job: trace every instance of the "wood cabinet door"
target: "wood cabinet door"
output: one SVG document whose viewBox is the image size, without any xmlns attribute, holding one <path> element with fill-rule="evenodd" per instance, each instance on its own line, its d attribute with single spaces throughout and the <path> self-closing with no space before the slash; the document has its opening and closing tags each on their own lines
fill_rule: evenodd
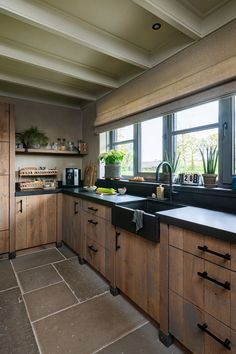
<svg viewBox="0 0 236 354">
<path fill-rule="evenodd" d="M 28 196 L 27 199 L 27 248 L 32 247 L 53 242 L 56 242 L 57 220 L 57 198 L 56 194 L 49 194 L 47 195 L 38 195 Z"/>
<path fill-rule="evenodd" d="M 83 240 L 81 227 L 82 211 L 81 204 L 81 200 L 77 198 L 67 195 L 63 195 L 63 210 L 62 215 L 63 225 L 62 229 L 63 229 L 62 239 L 67 245 L 81 256 L 83 256 Z"/>
<path fill-rule="evenodd" d="M 159 272 L 159 244 L 144 239 L 136 235 L 119 229 L 117 236 L 117 249 L 115 257 L 115 272 L 116 286 L 146 312 L 158 322 L 159 322 L 160 289 Z"/>
<path fill-rule="evenodd" d="M 26 201 L 27 197 L 25 196 L 21 196 L 23 197 L 16 197 L 16 227 L 15 231 L 16 235 L 15 245 L 15 249 L 18 250 L 27 248 L 27 218 Z"/>
<path fill-rule="evenodd" d="M 6 230 L 9 229 L 9 177 L 7 176 L 0 176 L 0 231 Z"/>
<path fill-rule="evenodd" d="M 0 142 L 0 174 L 1 176 L 5 175 L 9 175 L 10 171 L 10 160 L 9 162 L 10 154 L 10 147 L 8 142 Z"/>
<path fill-rule="evenodd" d="M 10 121 L 9 117 L 10 115 L 10 108 L 9 104 L 0 102 L 0 141 L 9 141 L 9 137 Z"/>
</svg>

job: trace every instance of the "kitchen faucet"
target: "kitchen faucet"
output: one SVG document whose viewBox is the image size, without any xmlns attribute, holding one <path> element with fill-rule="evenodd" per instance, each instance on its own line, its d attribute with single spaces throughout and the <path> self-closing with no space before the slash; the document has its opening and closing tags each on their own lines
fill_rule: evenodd
<svg viewBox="0 0 236 354">
<path fill-rule="evenodd" d="M 159 174 L 160 168 L 166 165 L 168 169 L 169 175 L 169 199 L 171 203 L 172 201 L 173 188 L 172 183 L 172 168 L 169 162 L 165 161 L 163 161 L 157 166 L 156 173 L 156 181 L 159 182 L 159 176 L 160 178 Z"/>
</svg>

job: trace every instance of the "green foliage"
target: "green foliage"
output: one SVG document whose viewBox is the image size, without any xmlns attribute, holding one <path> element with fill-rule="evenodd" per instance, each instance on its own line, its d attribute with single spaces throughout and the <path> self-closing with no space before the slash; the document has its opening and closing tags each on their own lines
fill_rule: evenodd
<svg viewBox="0 0 236 354">
<path fill-rule="evenodd" d="M 172 159 L 170 156 L 169 156 L 167 151 L 165 151 L 164 156 L 164 160 L 167 161 L 170 165 L 172 169 L 172 172 L 175 173 L 177 169 L 178 166 L 181 153 L 176 154 L 174 151 Z"/>
<path fill-rule="evenodd" d="M 117 150 L 113 149 L 115 150 L 110 150 L 106 152 L 99 155 L 99 160 L 103 162 L 105 162 L 105 164 L 116 164 L 121 163 L 126 153 L 120 150 Z"/>
<path fill-rule="evenodd" d="M 48 142 L 48 137 L 35 126 L 31 126 L 31 128 L 27 129 L 21 133 L 20 132 L 20 137 L 21 141 L 24 145 L 24 146 L 28 148 L 36 146 L 46 146 Z"/>
<path fill-rule="evenodd" d="M 204 173 L 207 174 L 215 174 L 216 169 L 218 160 L 218 153 L 217 146 L 210 146 L 205 149 L 201 149 L 200 147 L 200 151 L 203 163 Z"/>
</svg>

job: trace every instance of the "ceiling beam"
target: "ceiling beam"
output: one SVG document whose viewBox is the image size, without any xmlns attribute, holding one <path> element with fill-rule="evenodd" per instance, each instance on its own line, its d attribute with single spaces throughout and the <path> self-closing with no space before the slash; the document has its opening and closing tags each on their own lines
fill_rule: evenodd
<svg viewBox="0 0 236 354">
<path fill-rule="evenodd" d="M 117 88 L 119 84 L 116 80 L 106 75 L 102 74 L 97 71 L 81 66 L 76 63 L 62 59 L 59 59 L 58 57 L 41 52 L 24 45 L 19 45 L 18 43 L 1 38 L 0 45 L 0 56 L 11 59 L 56 72 L 71 77 L 88 82 L 94 83 L 103 86 L 111 88 Z"/>
<path fill-rule="evenodd" d="M 88 100 L 90 101 L 94 101 L 96 100 L 96 96 L 77 89 L 75 88 L 69 87 L 62 84 L 56 84 L 51 82 L 47 82 L 43 80 L 35 79 L 27 77 L 14 73 L 2 73 L 1 71 L 0 76 L 0 80 L 7 82 L 13 83 L 19 85 L 26 86 L 31 88 L 40 89 L 44 91 L 52 92 L 58 94 L 75 98 Z"/>
<path fill-rule="evenodd" d="M 176 0 L 132 0 L 133 2 L 142 7 L 153 14 L 169 24 L 177 29 L 186 35 L 194 40 L 197 40 L 203 37 L 201 30 L 201 19 L 197 15 L 192 12 L 179 2 Z"/>
<path fill-rule="evenodd" d="M 150 68 L 149 57 L 148 58 L 149 52 L 126 41 L 106 32 L 86 22 L 62 12 L 48 5 L 40 3 L 40 1 L 36 1 L 30 2 L 22 0 L 2 0 L 1 5 L 0 12 L 4 13 L 21 21 L 58 35 L 62 36 L 72 41 L 83 45 L 104 54 L 108 55 L 112 57 L 134 65 L 143 69 L 147 69 Z"/>
</svg>

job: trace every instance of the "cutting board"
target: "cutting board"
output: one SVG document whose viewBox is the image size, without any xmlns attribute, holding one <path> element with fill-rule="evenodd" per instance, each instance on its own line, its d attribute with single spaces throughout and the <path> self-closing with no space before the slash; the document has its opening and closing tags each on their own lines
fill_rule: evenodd
<svg viewBox="0 0 236 354">
<path fill-rule="evenodd" d="M 90 164 L 86 166 L 84 174 L 84 186 L 90 186 L 94 185 L 96 181 L 97 169 L 96 165 L 92 164 Z"/>
</svg>

